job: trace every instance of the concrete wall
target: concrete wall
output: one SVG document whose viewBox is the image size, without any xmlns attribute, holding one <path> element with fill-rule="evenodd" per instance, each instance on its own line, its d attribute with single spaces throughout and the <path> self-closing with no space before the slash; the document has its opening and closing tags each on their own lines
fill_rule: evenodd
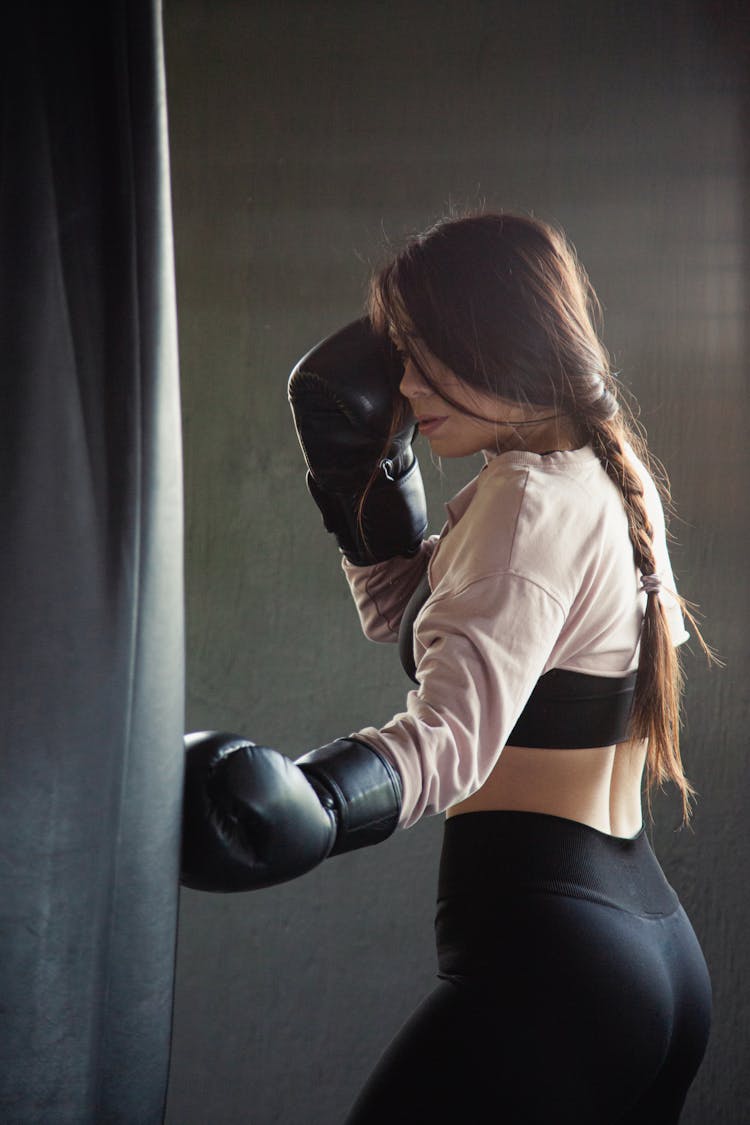
<svg viewBox="0 0 750 1125">
<path fill-rule="evenodd" d="M 305 491 L 302 464 L 286 403 L 285 378 L 298 356 L 320 337 L 359 313 L 367 275 L 387 243 L 426 225 L 453 204 L 520 208 L 559 222 L 574 240 L 606 307 L 606 338 L 622 376 L 640 398 L 653 449 L 669 467 L 678 512 L 673 562 L 684 594 L 703 606 L 706 633 L 727 661 L 726 670 L 710 672 L 692 655 L 684 756 L 701 796 L 692 832 L 678 832 L 675 801 L 657 801 L 656 847 L 703 940 L 715 982 L 716 1012 L 712 1045 L 683 1117 L 687 1125 L 739 1125 L 750 1111 L 749 1036 L 742 986 L 748 975 L 747 816 L 747 366 L 743 316 L 746 176 L 742 164 L 743 86 L 731 5 L 651 3 L 440 0 L 413 2 L 167 0 L 165 12 L 186 455 L 189 727 L 234 729 L 292 754 L 368 723 L 382 723 L 401 707 L 407 685 L 394 653 L 362 639 L 329 540 Z M 183 892 L 169 1125 L 318 1125 L 338 1121 L 380 1050 L 427 988 L 433 972 L 432 909 L 441 825 L 437 817 L 379 847 L 336 860 L 293 884 L 246 896 L 220 898 Z M 476 470 L 473 464 L 432 465 L 424 451 L 433 525 L 439 527 L 443 502 Z"/>
</svg>

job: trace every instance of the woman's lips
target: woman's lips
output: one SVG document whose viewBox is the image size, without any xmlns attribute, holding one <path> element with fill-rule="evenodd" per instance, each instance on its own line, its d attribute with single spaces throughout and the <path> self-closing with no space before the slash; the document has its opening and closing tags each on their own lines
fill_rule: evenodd
<svg viewBox="0 0 750 1125">
<path fill-rule="evenodd" d="M 443 423 L 447 419 L 444 417 L 430 416 L 418 417 L 418 423 L 419 433 L 428 436 L 436 431 Z"/>
</svg>

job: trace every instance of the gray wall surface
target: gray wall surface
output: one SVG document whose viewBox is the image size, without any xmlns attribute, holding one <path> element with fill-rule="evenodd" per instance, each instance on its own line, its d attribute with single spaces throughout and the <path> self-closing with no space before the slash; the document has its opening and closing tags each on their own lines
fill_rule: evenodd
<svg viewBox="0 0 750 1125">
<path fill-rule="evenodd" d="M 528 210 L 559 223 L 573 239 L 605 306 L 605 337 L 624 380 L 638 395 L 653 449 L 669 468 L 677 512 L 673 561 L 683 594 L 703 608 L 706 634 L 727 664 L 710 672 L 696 649 L 690 657 L 685 759 L 700 796 L 692 831 L 675 831 L 679 818 L 673 798 L 657 799 L 654 844 L 703 941 L 715 984 L 715 1023 L 710 1048 L 684 1114 L 685 1125 L 739 1125 L 750 1120 L 750 1039 L 744 983 L 748 977 L 747 812 L 748 409 L 745 322 L 747 168 L 742 163 L 747 104 L 739 31 L 726 4 L 574 0 L 544 4 L 466 0 L 391 3 L 167 1 L 165 14 L 186 461 L 189 727 L 235 730 L 294 754 L 369 723 L 382 724 L 400 709 L 408 686 L 394 652 L 361 637 L 332 543 L 310 502 L 286 399 L 286 376 L 303 350 L 359 313 L 369 271 L 407 232 L 425 227 L 452 205 Z M 442 825 L 436 817 L 376 848 L 336 859 L 298 882 L 246 896 L 182 895 L 169 1125 L 322 1125 L 338 1121 L 384 1045 L 432 982 L 432 903 Z M 474 462 L 431 465 L 426 445 L 422 454 L 434 530 L 442 523 L 442 503 L 478 469 Z"/>
</svg>

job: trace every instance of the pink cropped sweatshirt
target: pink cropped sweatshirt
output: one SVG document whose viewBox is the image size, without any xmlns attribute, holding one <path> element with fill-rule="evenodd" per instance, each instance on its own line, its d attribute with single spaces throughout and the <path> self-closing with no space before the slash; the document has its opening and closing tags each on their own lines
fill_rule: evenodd
<svg viewBox="0 0 750 1125">
<path fill-rule="evenodd" d="M 637 668 L 640 633 L 646 602 L 635 564 L 622 497 L 589 445 L 575 451 L 541 454 L 513 451 L 488 458 L 484 469 L 447 504 L 447 521 L 440 534 L 425 540 L 418 555 L 362 567 L 342 561 L 366 637 L 379 642 L 396 642 L 403 609 L 427 570 L 430 594 L 415 621 L 413 639 L 418 689 L 408 692 L 405 709 L 380 729 L 366 727 L 353 735 L 378 749 L 397 769 L 404 787 L 399 827 L 410 827 L 424 815 L 439 813 L 476 791 L 489 776 L 540 675 L 555 668 L 617 678 Z M 675 645 L 688 639 L 678 602 L 667 548 L 663 510 L 657 490 L 644 465 L 628 452 L 642 480 L 651 523 L 662 598 Z"/>
</svg>

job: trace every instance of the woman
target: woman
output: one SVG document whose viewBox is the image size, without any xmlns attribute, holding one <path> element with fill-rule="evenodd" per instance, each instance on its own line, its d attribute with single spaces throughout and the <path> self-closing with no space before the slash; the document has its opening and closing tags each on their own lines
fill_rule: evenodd
<svg viewBox="0 0 750 1125">
<path fill-rule="evenodd" d="M 369 316 L 398 345 L 405 367 L 400 387 L 434 453 L 445 458 L 484 453 L 487 466 L 448 506 L 448 525 L 414 557 L 362 567 L 343 563 L 367 634 L 391 640 L 417 571 L 428 571 L 429 593 L 413 624 L 417 681 L 408 711 L 381 730 L 365 729 L 359 735 L 393 761 L 404 781 L 401 827 L 430 812 L 448 809 L 436 921 L 441 983 L 391 1046 L 348 1119 L 351 1125 L 412 1119 L 467 1121 L 675 1122 L 707 1041 L 711 997 L 705 965 L 691 926 L 653 856 L 642 826 L 641 779 L 645 767 L 650 787 L 671 779 L 681 793 L 687 817 L 691 792 L 679 755 L 680 673 L 675 648 L 687 638 L 671 571 L 658 492 L 635 449 L 646 452 L 630 425 L 592 321 L 594 295 L 570 247 L 556 231 L 529 218 L 486 214 L 441 224 L 408 246 L 373 282 Z M 638 672 L 628 737 L 599 744 L 583 731 L 557 730 L 555 703 L 546 702 L 532 741 L 512 733 L 535 685 L 554 669 L 584 676 L 552 687 L 570 699 Z"/>
<path fill-rule="evenodd" d="M 375 640 L 401 642 L 402 657 L 416 684 L 401 715 L 291 761 L 274 751 L 225 735 L 193 735 L 188 749 L 183 883 L 208 890 L 238 890 L 291 878 L 333 854 L 375 842 L 431 813 L 447 812 L 439 879 L 436 927 L 440 981 L 387 1050 L 347 1118 L 348 1125 L 414 1121 L 666 1125 L 676 1122 L 709 1036 L 710 988 L 705 962 L 688 919 L 657 863 L 642 826 L 641 785 L 677 784 L 687 818 L 691 794 L 679 752 L 680 673 L 676 648 L 687 639 L 682 615 L 695 624 L 674 589 L 659 495 L 593 324 L 595 297 L 565 238 L 542 222 L 519 216 L 483 214 L 444 222 L 414 240 L 373 280 L 368 319 L 323 342 L 293 372 L 290 394 L 314 498 L 342 550 L 344 568 L 366 633 Z M 427 539 L 423 494 L 411 444 L 415 418 L 433 453 L 450 458 L 483 453 L 484 468 L 450 503 L 444 531 Z"/>
</svg>

